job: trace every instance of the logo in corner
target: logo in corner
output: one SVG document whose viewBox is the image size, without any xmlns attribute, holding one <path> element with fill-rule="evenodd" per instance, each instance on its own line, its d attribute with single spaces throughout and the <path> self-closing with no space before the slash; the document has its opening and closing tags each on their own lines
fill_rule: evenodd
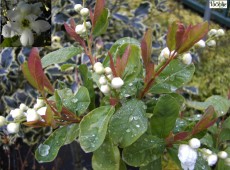
<svg viewBox="0 0 230 170">
<path fill-rule="evenodd" d="M 209 5 L 210 8 L 227 8 L 227 0 L 210 0 Z"/>
</svg>

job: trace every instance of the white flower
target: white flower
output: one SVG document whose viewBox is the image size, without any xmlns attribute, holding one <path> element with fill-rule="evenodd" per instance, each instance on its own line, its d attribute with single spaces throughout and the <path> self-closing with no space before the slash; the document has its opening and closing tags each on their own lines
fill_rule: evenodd
<svg viewBox="0 0 230 170">
<path fill-rule="evenodd" d="M 38 109 L 45 105 L 44 101 L 43 100 L 38 98 L 36 101 L 36 104 L 32 107 L 37 110 Z"/>
<path fill-rule="evenodd" d="M 27 122 L 39 120 L 41 118 L 39 114 L 33 109 L 28 109 L 27 112 Z"/>
<path fill-rule="evenodd" d="M 89 14 L 89 9 L 87 8 L 83 8 L 80 10 L 80 14 L 84 17 L 87 17 Z"/>
<path fill-rule="evenodd" d="M 81 9 L 84 7 L 80 4 L 75 4 L 74 9 L 74 10 L 78 12 L 82 10 Z"/>
<path fill-rule="evenodd" d="M 200 147 L 201 145 L 201 144 L 200 140 L 196 138 L 193 138 L 189 140 L 189 144 L 191 148 L 196 149 Z"/>
<path fill-rule="evenodd" d="M 211 166 L 215 165 L 218 159 L 217 155 L 215 154 L 213 154 L 207 157 L 207 159 L 208 165 Z"/>
<path fill-rule="evenodd" d="M 225 34 L 224 30 L 222 29 L 218 29 L 217 32 L 217 34 L 215 35 L 220 36 L 224 36 Z"/>
<path fill-rule="evenodd" d="M 84 24 L 80 24 L 75 27 L 75 32 L 80 35 L 85 33 L 86 32 L 86 28 L 85 28 Z"/>
<path fill-rule="evenodd" d="M 182 56 L 182 60 L 184 64 L 189 65 L 192 63 L 192 57 L 190 53 L 187 53 Z"/>
<path fill-rule="evenodd" d="M 215 29 L 211 29 L 208 33 L 209 38 L 210 37 L 213 36 L 217 34 L 217 30 Z"/>
<path fill-rule="evenodd" d="M 116 77 L 112 79 L 111 83 L 111 87 L 116 88 L 114 89 L 118 89 L 124 85 L 124 81 L 119 77 Z"/>
<path fill-rule="evenodd" d="M 42 116 L 43 115 L 47 114 L 46 113 L 47 107 L 41 107 L 41 108 L 37 110 L 37 113 Z"/>
<path fill-rule="evenodd" d="M 107 85 L 102 85 L 100 89 L 102 93 L 107 94 L 110 92 L 110 87 Z"/>
<path fill-rule="evenodd" d="M 18 133 L 19 131 L 19 123 L 16 123 L 12 122 L 7 125 L 7 129 L 8 133 L 13 134 L 14 133 Z"/>
<path fill-rule="evenodd" d="M 168 48 L 169 47 L 165 47 L 161 52 L 159 56 L 159 61 L 162 61 L 169 58 L 170 52 Z"/>
<path fill-rule="evenodd" d="M 91 28 L 91 24 L 88 20 L 86 23 L 86 28 L 90 29 Z"/>
<path fill-rule="evenodd" d="M 98 74 L 103 74 L 104 72 L 104 68 L 102 64 L 103 63 L 97 62 L 96 62 L 93 67 L 94 71 Z"/>
<path fill-rule="evenodd" d="M 105 76 L 101 76 L 99 79 L 99 81 L 100 85 L 104 85 L 107 84 L 107 81 Z"/>
<path fill-rule="evenodd" d="M 215 40 L 211 40 L 206 43 L 209 47 L 213 47 L 216 46 L 216 41 Z"/>
<path fill-rule="evenodd" d="M 212 153 L 212 151 L 208 149 L 204 148 L 202 148 L 202 155 L 205 160 L 207 160 L 207 157 L 211 155 Z"/>
<path fill-rule="evenodd" d="M 196 162 L 197 158 L 197 154 L 196 150 L 192 148 L 188 145 L 184 144 L 182 144 L 179 146 L 178 157 L 181 163 L 181 165 L 183 169 L 184 170 L 194 170 L 194 169 Z"/>
<path fill-rule="evenodd" d="M 224 151 L 220 151 L 218 154 L 218 157 L 222 159 L 226 159 L 228 157 L 228 153 Z"/>
<path fill-rule="evenodd" d="M 201 48 L 204 48 L 205 46 L 205 41 L 204 40 L 200 40 L 194 45 Z"/>
<path fill-rule="evenodd" d="M 23 103 L 21 103 L 19 107 L 20 110 L 24 111 L 28 110 L 28 107 Z"/>
<path fill-rule="evenodd" d="M 0 117 L 0 127 L 4 126 L 6 124 L 6 120 L 5 117 L 1 116 Z"/>
<path fill-rule="evenodd" d="M 20 2 L 17 7 L 12 10 L 8 10 L 7 12 L 7 16 L 10 21 L 10 24 L 7 24 L 3 26 L 3 31 L 2 35 L 5 37 L 12 37 L 15 35 L 21 35 L 20 40 L 22 45 L 25 46 L 29 46 L 33 45 L 34 41 L 34 37 L 33 32 L 34 30 L 38 35 L 42 32 L 44 32 L 48 30 L 51 26 L 47 21 L 41 20 L 36 20 L 41 13 L 40 7 L 42 6 L 41 2 L 40 2 L 33 4 L 28 4 L 24 2 Z M 5 30 L 8 29 L 8 32 Z"/>
<path fill-rule="evenodd" d="M 112 73 L 112 71 L 110 67 L 106 67 L 105 69 L 105 73 L 108 75 Z"/>
<path fill-rule="evenodd" d="M 24 115 L 24 114 L 22 110 L 17 108 L 18 109 L 11 110 L 10 113 L 14 119 L 19 119 L 23 117 Z"/>
</svg>

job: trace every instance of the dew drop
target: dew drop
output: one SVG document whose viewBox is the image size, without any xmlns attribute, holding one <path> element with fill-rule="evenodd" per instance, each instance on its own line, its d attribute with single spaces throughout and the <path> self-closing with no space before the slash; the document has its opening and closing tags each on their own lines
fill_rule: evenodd
<svg viewBox="0 0 230 170">
<path fill-rule="evenodd" d="M 45 145 L 41 144 L 38 148 L 38 151 L 41 156 L 47 156 L 49 154 L 50 146 L 49 145 Z"/>
<path fill-rule="evenodd" d="M 141 127 L 139 126 L 141 125 L 136 125 L 137 128 Z"/>
<path fill-rule="evenodd" d="M 130 88 L 133 84 L 131 83 L 129 83 Z"/>
<path fill-rule="evenodd" d="M 132 130 L 129 129 L 127 129 L 126 132 L 128 133 Z"/>
<path fill-rule="evenodd" d="M 73 104 L 74 103 L 77 103 L 78 101 L 78 99 L 76 98 L 74 99 L 72 99 Z"/>
<path fill-rule="evenodd" d="M 138 116 L 134 116 L 133 118 L 134 120 L 138 120 L 140 118 Z"/>
<path fill-rule="evenodd" d="M 134 117 L 132 116 L 129 117 L 129 122 L 133 121 Z"/>
</svg>

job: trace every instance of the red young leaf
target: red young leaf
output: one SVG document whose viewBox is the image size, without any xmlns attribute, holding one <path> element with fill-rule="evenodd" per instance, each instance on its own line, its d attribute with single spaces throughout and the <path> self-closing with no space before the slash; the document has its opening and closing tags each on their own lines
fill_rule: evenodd
<svg viewBox="0 0 230 170">
<path fill-rule="evenodd" d="M 182 45 L 180 44 L 184 42 L 183 41 L 186 29 L 185 31 L 185 27 L 182 23 L 178 22 L 177 21 L 177 25 L 176 38 L 176 49 L 177 49 Z"/>
<path fill-rule="evenodd" d="M 126 66 L 128 62 L 128 59 L 130 55 L 131 50 L 130 52 L 131 48 L 129 44 L 124 53 L 124 55 L 123 53 L 121 60 L 122 58 L 122 75 L 125 70 Z"/>
<path fill-rule="evenodd" d="M 75 28 L 71 28 L 68 24 L 64 23 L 64 25 L 66 32 L 78 42 L 79 42 L 80 45 L 85 48 L 86 46 L 85 41 L 75 32 Z"/>
<path fill-rule="evenodd" d="M 96 3 L 94 11 L 94 15 L 93 19 L 92 28 L 94 27 L 99 17 L 102 13 L 104 9 L 105 4 L 105 0 L 96 0 Z"/>
<path fill-rule="evenodd" d="M 142 57 L 144 64 L 144 65 L 147 70 L 148 65 L 151 60 L 152 46 L 152 29 L 148 29 L 145 34 L 141 42 L 141 47 Z"/>
<path fill-rule="evenodd" d="M 92 24 L 93 22 L 93 20 L 94 16 L 91 8 L 90 7 L 89 14 L 91 22 Z"/>
<path fill-rule="evenodd" d="M 213 106 L 209 106 L 205 111 L 205 113 L 202 118 L 195 126 L 193 129 L 192 133 L 193 135 L 198 133 L 206 129 L 211 126 L 215 123 L 217 119 L 216 117 L 216 113 Z"/>
<path fill-rule="evenodd" d="M 24 62 L 21 66 L 23 73 L 28 82 L 35 88 L 38 89 L 37 84 L 34 78 L 31 74 L 28 67 L 28 62 Z"/>
<path fill-rule="evenodd" d="M 75 30 L 76 24 L 73 18 L 71 18 L 70 21 L 70 25 L 73 30 Z"/>
<path fill-rule="evenodd" d="M 178 26 L 178 22 L 176 21 L 175 20 L 169 28 L 168 27 L 167 40 L 167 46 L 171 52 L 172 51 L 175 50 L 176 46 L 176 35 Z"/>
<path fill-rule="evenodd" d="M 42 68 L 41 60 L 39 56 L 39 53 L 37 48 L 32 48 L 32 49 L 29 56 L 28 61 L 28 67 L 31 74 L 35 80 L 36 86 L 37 86 L 39 91 L 43 92 L 44 90 L 44 77 L 45 75 Z"/>
<path fill-rule="evenodd" d="M 114 98 L 110 98 L 110 105 L 115 106 L 116 106 L 119 101 L 118 99 Z"/>
<path fill-rule="evenodd" d="M 114 63 L 112 55 L 109 51 L 108 54 L 110 58 L 110 67 L 112 71 L 113 75 L 113 76 L 117 77 L 116 69 Z"/>
<path fill-rule="evenodd" d="M 36 121 L 24 122 L 23 124 L 27 126 L 30 126 L 36 128 L 50 126 L 48 125 L 44 122 L 40 120 L 38 120 Z"/>
<path fill-rule="evenodd" d="M 117 76 L 120 77 L 121 77 L 122 73 L 122 69 L 123 69 L 122 65 L 122 61 L 119 55 L 116 60 L 116 67 L 115 65 Z"/>
<path fill-rule="evenodd" d="M 153 77 L 154 73 L 154 63 L 152 63 L 150 62 L 147 67 L 146 70 L 146 74 L 145 81 L 146 85 Z"/>
<path fill-rule="evenodd" d="M 191 132 L 179 132 L 181 133 L 177 133 L 174 137 L 174 141 L 183 140 L 187 139 L 191 134 Z"/>
<path fill-rule="evenodd" d="M 49 94 L 53 94 L 54 93 L 54 89 L 52 85 L 46 75 L 43 77 L 43 81 L 45 89 Z"/>
</svg>

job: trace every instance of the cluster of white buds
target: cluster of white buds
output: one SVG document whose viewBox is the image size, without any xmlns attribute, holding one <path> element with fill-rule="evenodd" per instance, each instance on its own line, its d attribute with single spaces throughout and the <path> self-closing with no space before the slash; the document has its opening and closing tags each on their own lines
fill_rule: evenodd
<svg viewBox="0 0 230 170">
<path fill-rule="evenodd" d="M 36 103 L 34 104 L 33 108 L 30 108 L 23 103 L 21 103 L 19 107 L 15 109 L 11 110 L 9 115 L 15 120 L 13 121 L 8 122 L 6 118 L 2 116 L 0 116 L 0 127 L 7 125 L 6 128 L 9 134 L 14 134 L 19 132 L 20 122 L 24 121 L 25 120 L 28 122 L 33 121 L 42 120 L 42 118 L 41 116 L 45 115 L 47 107 L 45 105 L 44 101 L 41 99 L 37 99 Z"/>
<path fill-rule="evenodd" d="M 76 25 L 75 30 L 76 33 L 83 37 L 87 34 L 87 29 L 90 29 L 91 27 L 91 23 L 89 21 L 85 21 L 86 19 L 89 15 L 89 10 L 88 8 L 84 8 L 81 4 L 76 4 L 74 7 L 75 11 L 79 12 L 80 14 L 83 18 L 84 22 L 81 24 Z"/>
<path fill-rule="evenodd" d="M 207 45 L 206 44 L 204 40 L 199 40 L 195 45 L 196 47 L 203 48 Z"/>
<path fill-rule="evenodd" d="M 220 37 L 225 35 L 225 31 L 222 29 L 217 29 L 219 30 L 213 29 L 212 29 L 208 32 L 208 36 L 211 37 L 215 37 L 213 36 L 218 37 Z"/>
<path fill-rule="evenodd" d="M 105 67 L 105 69 L 101 62 L 96 62 L 94 65 L 93 70 L 94 68 L 95 73 L 96 73 L 100 75 L 99 81 L 100 87 L 101 85 L 100 90 L 105 94 L 109 94 L 111 88 L 115 89 L 119 89 L 120 88 L 124 85 L 124 81 L 119 77 L 113 77 L 111 68 L 109 67 Z"/>
<path fill-rule="evenodd" d="M 182 62 L 187 65 L 190 65 L 192 62 L 192 57 L 190 53 L 186 53 L 182 55 Z"/>
</svg>

